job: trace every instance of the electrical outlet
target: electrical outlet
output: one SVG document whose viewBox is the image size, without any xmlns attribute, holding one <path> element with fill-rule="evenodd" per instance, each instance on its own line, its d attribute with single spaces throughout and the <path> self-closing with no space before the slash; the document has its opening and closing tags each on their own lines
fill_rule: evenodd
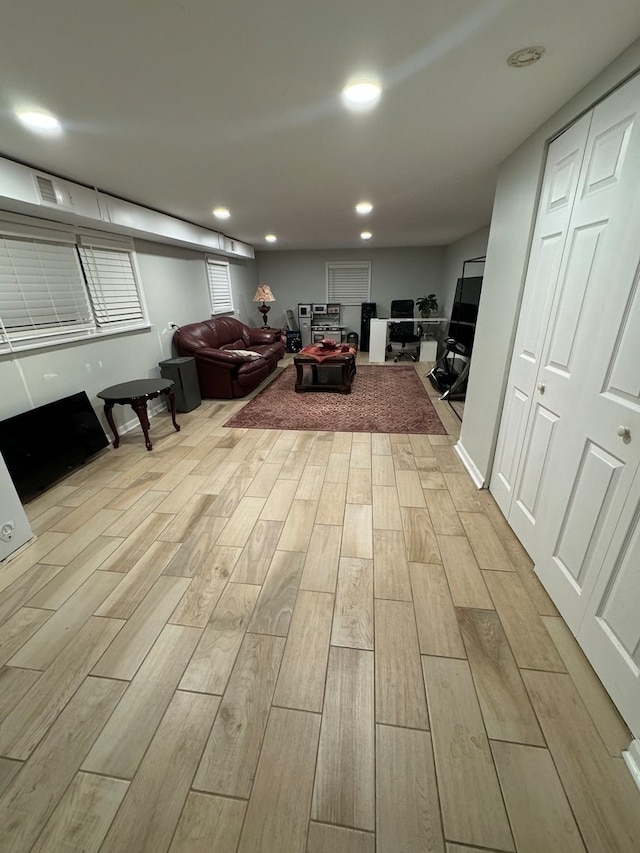
<svg viewBox="0 0 640 853">
<path fill-rule="evenodd" d="M 9 542 L 13 537 L 15 530 L 15 522 L 12 520 L 8 520 L 1 525 L 0 530 L 0 539 Z"/>
</svg>

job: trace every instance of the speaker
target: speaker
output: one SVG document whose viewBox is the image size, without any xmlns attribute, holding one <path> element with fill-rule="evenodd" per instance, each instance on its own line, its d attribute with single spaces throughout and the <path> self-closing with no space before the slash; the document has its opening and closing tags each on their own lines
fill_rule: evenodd
<svg viewBox="0 0 640 853">
<path fill-rule="evenodd" d="M 368 302 L 361 303 L 361 322 L 360 345 L 360 351 L 369 352 L 370 334 L 370 319 L 377 317 L 377 310 L 376 303 Z"/>
<path fill-rule="evenodd" d="M 302 348 L 301 334 L 300 331 L 287 329 L 286 332 L 286 351 L 289 353 L 298 353 Z"/>
<path fill-rule="evenodd" d="M 175 357 L 159 363 L 162 378 L 171 379 L 174 383 L 174 392 L 177 412 L 189 412 L 201 405 L 201 397 L 194 357 Z"/>
</svg>

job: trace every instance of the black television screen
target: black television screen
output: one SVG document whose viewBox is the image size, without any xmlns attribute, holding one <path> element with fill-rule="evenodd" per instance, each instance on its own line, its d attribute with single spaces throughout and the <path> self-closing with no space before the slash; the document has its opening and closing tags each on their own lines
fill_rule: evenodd
<svg viewBox="0 0 640 853">
<path fill-rule="evenodd" d="M 462 344 L 468 352 L 472 350 L 483 278 L 482 276 L 458 278 L 456 291 L 447 336 L 455 339 L 457 343 Z"/>
<path fill-rule="evenodd" d="M 24 499 L 45 488 L 64 474 L 78 466 L 109 444 L 108 440 L 85 391 L 33 409 L 0 422 L 0 449 L 19 496 Z"/>
</svg>

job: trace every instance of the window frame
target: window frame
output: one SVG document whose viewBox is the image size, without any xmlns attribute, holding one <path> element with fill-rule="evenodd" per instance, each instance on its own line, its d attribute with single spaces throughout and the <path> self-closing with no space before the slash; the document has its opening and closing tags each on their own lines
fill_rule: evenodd
<svg viewBox="0 0 640 853">
<path fill-rule="evenodd" d="M 150 329 L 149 317 L 142 287 L 133 240 L 129 238 L 38 219 L 2 211 L 0 215 L 0 239 L 22 240 L 33 243 L 36 247 L 54 244 L 68 246 L 73 255 L 78 274 L 78 283 L 81 287 L 88 314 L 84 322 L 68 328 L 52 324 L 39 330 L 34 326 L 31 335 L 28 330 L 12 333 L 0 315 L 0 356 L 33 349 L 53 347 Z M 128 255 L 131 273 L 136 289 L 140 315 L 131 321 L 121 319 L 112 323 L 100 321 L 92 297 L 80 251 L 82 247 L 93 247 L 122 252 Z M 18 285 L 18 293 L 23 298 L 25 285 L 21 285 L 18 273 L 14 272 L 15 281 Z M 43 267 L 43 291 L 52 292 L 46 285 L 47 269 Z M 57 315 L 61 302 L 57 307 L 52 297 L 51 317 Z M 11 257 L 7 248 L 7 268 L 11 268 Z M 34 252 L 34 263 L 37 267 L 38 248 Z M 28 300 L 25 309 L 28 314 Z M 73 283 L 68 292 L 73 291 Z"/>
<path fill-rule="evenodd" d="M 372 265 L 371 261 L 326 261 L 326 290 L 328 303 L 336 303 L 346 306 L 350 306 L 359 305 L 364 302 L 369 302 L 371 295 L 371 279 Z M 340 269 L 354 269 L 366 270 L 366 297 L 356 294 L 350 297 L 338 294 L 332 293 L 330 277 L 333 270 Z"/>
<path fill-rule="evenodd" d="M 100 234 L 92 234 L 84 232 L 76 235 L 76 251 L 78 255 L 97 331 L 101 333 L 107 330 L 115 332 L 133 330 L 148 324 L 148 316 L 136 261 L 134 242 L 130 239 Z M 99 309 L 98 304 L 100 298 L 105 298 L 106 289 L 111 286 L 106 281 L 90 282 L 89 277 L 88 264 L 83 263 L 82 251 L 93 250 L 116 253 L 128 257 L 130 277 L 137 299 L 136 306 L 139 314 L 130 319 L 115 316 L 116 312 L 115 307 L 111 305 L 114 316 L 110 319 L 102 320 L 99 315 L 105 308 Z M 109 311 L 109 305 L 106 310 L 107 315 Z"/>
<path fill-rule="evenodd" d="M 235 306 L 233 296 L 233 291 L 230 272 L 230 263 L 215 256 L 206 255 L 205 257 L 207 284 L 211 313 L 212 317 L 231 314 L 235 314 Z M 214 267 L 226 268 L 226 283 L 228 290 L 228 301 L 221 304 L 229 307 L 217 308 L 214 295 L 213 289 L 215 285 L 210 275 L 210 270 Z"/>
</svg>

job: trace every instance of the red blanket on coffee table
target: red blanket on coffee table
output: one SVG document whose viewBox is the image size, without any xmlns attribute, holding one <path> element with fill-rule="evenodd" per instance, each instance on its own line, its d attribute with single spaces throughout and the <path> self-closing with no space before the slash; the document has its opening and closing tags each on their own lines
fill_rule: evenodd
<svg viewBox="0 0 640 853">
<path fill-rule="evenodd" d="M 300 351 L 300 355 L 308 356 L 319 362 L 323 362 L 336 356 L 343 356 L 347 354 L 352 354 L 355 356 L 357 351 L 355 348 L 345 344 L 339 344 L 334 348 L 321 347 L 314 345 L 310 345 L 305 347 Z"/>
</svg>

